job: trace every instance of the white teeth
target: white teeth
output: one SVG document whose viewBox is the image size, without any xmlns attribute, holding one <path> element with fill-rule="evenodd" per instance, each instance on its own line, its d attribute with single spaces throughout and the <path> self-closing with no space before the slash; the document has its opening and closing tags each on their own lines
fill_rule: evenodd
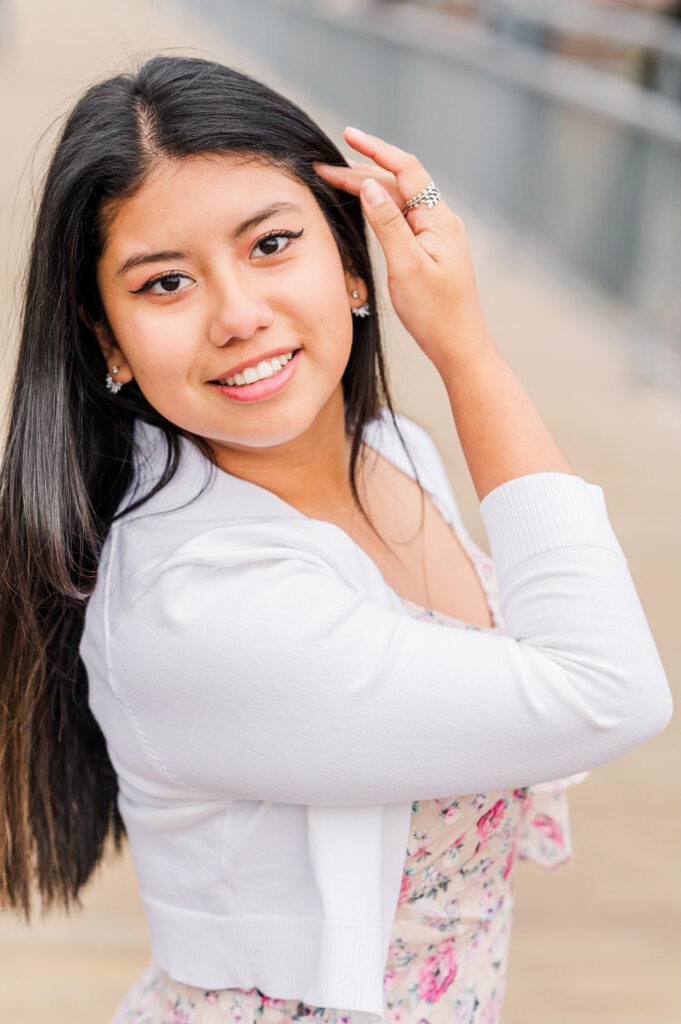
<svg viewBox="0 0 681 1024">
<path fill-rule="evenodd" d="M 221 385 L 236 386 L 253 383 L 260 379 L 264 379 L 273 375 L 280 371 L 288 362 L 293 356 L 294 352 L 292 351 L 287 354 L 272 358 L 268 360 L 262 360 L 254 367 L 248 367 L 240 373 L 236 373 L 232 376 L 218 381 Z"/>
</svg>

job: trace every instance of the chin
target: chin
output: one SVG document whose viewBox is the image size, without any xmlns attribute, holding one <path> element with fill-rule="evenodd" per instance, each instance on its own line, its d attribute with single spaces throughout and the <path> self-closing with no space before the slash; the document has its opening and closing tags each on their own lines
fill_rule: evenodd
<svg viewBox="0 0 681 1024">
<path fill-rule="evenodd" d="M 192 431 L 205 437 L 210 441 L 228 448 L 246 451 L 251 450 L 272 448 L 292 443 L 305 434 L 314 421 L 315 417 L 303 418 L 296 416 L 295 422 L 291 422 L 291 418 L 282 417 L 279 422 L 274 422 L 274 418 L 269 422 L 257 423 L 253 420 L 252 429 L 247 431 L 232 432 L 217 428 L 208 428 L 204 431 Z M 254 403 L 252 408 L 254 412 L 261 403 Z"/>
</svg>

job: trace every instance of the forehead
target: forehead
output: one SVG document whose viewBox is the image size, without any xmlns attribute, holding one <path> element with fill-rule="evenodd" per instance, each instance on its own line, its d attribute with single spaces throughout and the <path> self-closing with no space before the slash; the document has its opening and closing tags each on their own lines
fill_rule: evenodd
<svg viewBox="0 0 681 1024">
<path fill-rule="evenodd" d="M 310 189 L 279 165 L 264 162 L 251 154 L 204 154 L 185 158 L 163 160 L 153 168 L 139 189 L 130 197 L 110 204 L 102 209 L 105 241 L 102 258 L 136 242 L 150 241 L 148 235 L 180 236 L 188 231 L 206 233 L 217 226 L 226 231 L 267 204 L 286 201 L 294 203 L 308 213 L 322 215 Z"/>
</svg>

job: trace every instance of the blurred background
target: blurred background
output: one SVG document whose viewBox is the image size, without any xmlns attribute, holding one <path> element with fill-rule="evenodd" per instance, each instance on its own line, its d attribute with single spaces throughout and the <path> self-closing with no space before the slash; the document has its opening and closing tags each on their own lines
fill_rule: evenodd
<svg viewBox="0 0 681 1024">
<path fill-rule="evenodd" d="M 348 156 L 341 128 L 352 123 L 417 154 L 468 229 L 483 305 L 500 349 L 518 375 L 577 473 L 604 488 L 611 520 L 625 552 L 677 701 L 681 663 L 681 287 L 681 4 L 655 0 L 635 3 L 529 0 L 117 0 L 115 5 L 98 0 L 0 0 L 0 85 L 4 142 L 0 173 L 0 414 L 6 406 L 16 348 L 19 303 L 35 197 L 62 119 L 88 84 L 125 70 L 157 51 L 214 58 L 262 79 L 307 109 Z M 515 868 L 516 909 L 503 1022 L 512 1024 L 677 1024 L 681 1018 L 681 749 L 678 714 L 664 733 L 637 751 L 597 770 L 569 791 L 575 861 L 553 872 L 520 861 Z M 128 850 L 118 860 L 110 853 L 82 894 L 83 910 L 40 916 L 28 927 L 8 913 L 0 914 L 0 1020 L 5 1024 L 104 1024 L 149 958 L 148 938 Z M 442 381 L 394 315 L 384 286 L 380 304 L 395 405 L 427 428 L 438 444 L 467 525 L 478 544 L 489 549 Z M 383 253 L 372 244 L 379 278 L 384 282 Z"/>
</svg>

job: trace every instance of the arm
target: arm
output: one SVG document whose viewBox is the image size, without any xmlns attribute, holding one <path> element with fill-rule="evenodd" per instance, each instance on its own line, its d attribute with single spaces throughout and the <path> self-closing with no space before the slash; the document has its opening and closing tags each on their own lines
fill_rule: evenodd
<svg viewBox="0 0 681 1024">
<path fill-rule="evenodd" d="M 465 321 L 469 345 L 463 346 L 463 352 L 452 353 L 442 366 L 440 371 L 448 393 L 457 431 L 479 500 L 483 500 L 493 489 L 512 479 L 539 472 L 557 472 L 574 475 L 574 471 L 560 450 L 523 386 L 498 351 L 480 314 Z"/>
<path fill-rule="evenodd" d="M 524 475 L 544 471 L 574 474 L 523 387 L 501 357 L 487 327 L 480 306 L 474 272 L 464 226 L 442 198 L 431 208 L 417 206 L 404 217 L 402 211 L 407 200 L 423 189 L 430 176 L 416 157 L 377 137 L 346 128 L 345 140 L 376 163 L 353 163 L 352 168 L 316 163 L 315 170 L 333 185 L 361 197 L 364 212 L 383 249 L 386 259 L 390 299 L 403 325 L 438 370 L 446 386 L 462 448 L 480 501 L 499 484 Z"/>
<path fill-rule="evenodd" d="M 240 798 L 288 803 L 342 805 L 386 803 L 526 785 L 583 771 L 628 753 L 665 727 L 673 710 L 667 681 L 624 558 L 609 524 L 601 489 L 569 474 L 547 472 L 506 482 L 485 497 L 481 509 L 499 572 L 507 636 L 433 625 L 373 601 L 343 578 L 337 530 L 329 524 L 305 525 L 318 531 L 316 551 L 334 550 L 338 568 L 314 554 L 276 543 L 277 530 L 264 523 L 206 531 L 135 601 L 134 612 L 111 624 L 110 659 L 112 684 L 124 706 L 134 705 L 135 729 L 154 760 L 179 789 L 214 799 Z"/>
</svg>

